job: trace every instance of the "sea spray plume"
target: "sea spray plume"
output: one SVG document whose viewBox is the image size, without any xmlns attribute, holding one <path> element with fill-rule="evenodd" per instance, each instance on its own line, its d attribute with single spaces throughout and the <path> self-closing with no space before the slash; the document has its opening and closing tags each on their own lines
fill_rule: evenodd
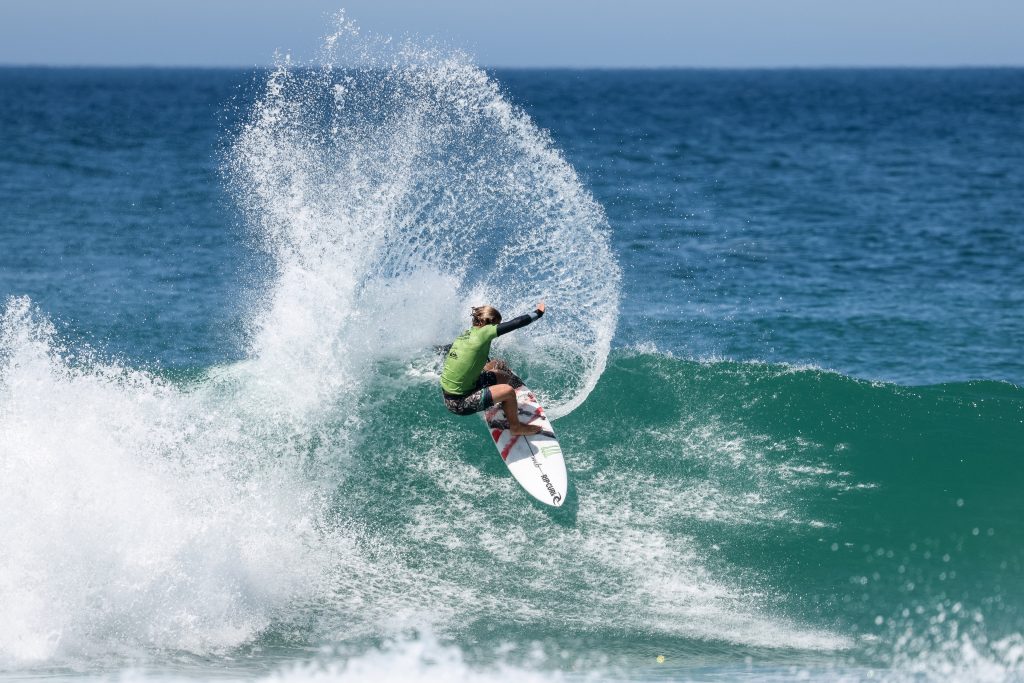
<svg viewBox="0 0 1024 683">
<path fill-rule="evenodd" d="M 300 67 L 283 57 L 268 78 L 265 89 L 224 158 L 226 176 L 242 209 L 275 263 L 278 273 L 268 300 L 255 319 L 252 348 L 255 364 L 281 369 L 257 371 L 258 376 L 280 378 L 276 391 L 298 412 L 324 410 L 342 391 L 355 392 L 365 379 L 358 370 L 392 352 L 408 357 L 462 329 L 469 304 L 487 301 L 512 312 L 545 297 L 553 315 L 514 343 L 554 416 L 567 414 L 586 398 L 603 370 L 617 319 L 620 272 L 609 245 L 609 228 L 603 211 L 544 132 L 504 98 L 497 83 L 461 53 L 392 42 L 363 34 L 342 17 L 315 64 Z M 425 329 L 403 324 L 399 312 L 426 308 Z"/>
</svg>

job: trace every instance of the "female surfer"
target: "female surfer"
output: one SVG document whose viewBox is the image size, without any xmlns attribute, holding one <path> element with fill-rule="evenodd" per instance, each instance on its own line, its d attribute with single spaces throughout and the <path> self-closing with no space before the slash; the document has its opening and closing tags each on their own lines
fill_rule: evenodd
<svg viewBox="0 0 1024 683">
<path fill-rule="evenodd" d="M 533 312 L 502 323 L 502 317 L 496 309 L 488 305 L 471 308 L 472 327 L 459 336 L 452 344 L 446 356 L 440 382 L 446 408 L 456 415 L 469 415 L 486 409 L 495 403 L 500 403 L 508 420 L 510 432 L 514 435 L 528 435 L 540 432 L 540 426 L 522 424 L 518 418 L 518 406 L 515 387 L 523 384 L 502 361 L 488 361 L 491 342 L 497 337 L 530 324 L 544 315 L 545 305 L 542 301 Z"/>
</svg>

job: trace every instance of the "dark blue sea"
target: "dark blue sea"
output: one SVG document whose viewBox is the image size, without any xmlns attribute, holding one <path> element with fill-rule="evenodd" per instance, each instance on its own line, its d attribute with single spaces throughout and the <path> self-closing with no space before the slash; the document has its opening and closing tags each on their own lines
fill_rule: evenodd
<svg viewBox="0 0 1024 683">
<path fill-rule="evenodd" d="M 1024 680 L 1024 69 L 884 70 L 482 70 L 462 55 L 386 44 L 347 46 L 344 30 L 315 64 L 261 70 L 0 68 L 0 677 L 384 681 L 683 680 Z M 439 399 L 435 349 L 467 326 L 469 306 L 493 302 L 510 318 L 545 299 L 549 315 L 495 345 L 546 401 L 567 457 L 571 500 L 559 511 L 534 503 L 510 477 L 478 420 L 448 415 Z"/>
</svg>

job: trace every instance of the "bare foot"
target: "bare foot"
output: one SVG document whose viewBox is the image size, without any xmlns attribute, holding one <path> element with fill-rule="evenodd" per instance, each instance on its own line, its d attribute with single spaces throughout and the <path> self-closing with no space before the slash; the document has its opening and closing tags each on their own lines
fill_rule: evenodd
<svg viewBox="0 0 1024 683">
<path fill-rule="evenodd" d="M 525 425 L 521 423 L 517 425 L 510 425 L 509 430 L 513 436 L 522 436 L 540 433 L 541 429 L 541 425 Z"/>
</svg>

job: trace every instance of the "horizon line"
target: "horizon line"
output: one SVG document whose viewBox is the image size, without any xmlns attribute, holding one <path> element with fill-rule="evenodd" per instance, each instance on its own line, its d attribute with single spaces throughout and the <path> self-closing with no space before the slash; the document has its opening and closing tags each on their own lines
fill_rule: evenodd
<svg viewBox="0 0 1024 683">
<path fill-rule="evenodd" d="M 1024 69 L 1024 63 L 1018 64 L 916 64 L 912 65 L 890 64 L 869 65 L 863 64 L 768 65 L 529 65 L 477 65 L 484 70 L 583 71 L 655 71 L 659 70 L 750 71 L 813 70 L 949 70 Z M 78 64 L 54 63 L 16 63 L 0 62 L 0 69 L 100 69 L 197 70 L 256 70 L 276 68 L 277 64 L 269 63 L 248 65 L 160 64 L 108 64 L 100 63 Z M 300 68 L 317 66 L 315 64 L 295 64 L 291 66 Z"/>
</svg>

